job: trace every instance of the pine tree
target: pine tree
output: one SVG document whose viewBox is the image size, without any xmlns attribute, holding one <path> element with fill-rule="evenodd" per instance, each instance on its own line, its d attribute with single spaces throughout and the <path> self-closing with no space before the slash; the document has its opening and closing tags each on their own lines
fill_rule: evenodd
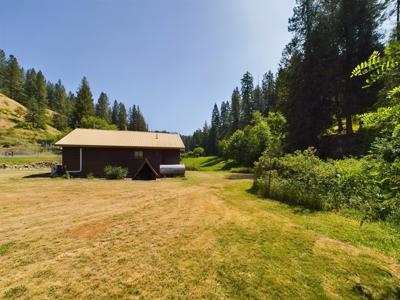
<svg viewBox="0 0 400 300">
<path fill-rule="evenodd" d="M 33 100 L 31 99 L 36 99 L 37 90 L 36 86 L 37 82 L 37 74 L 34 68 L 27 70 L 25 77 L 24 92 L 27 98 Z"/>
<path fill-rule="evenodd" d="M 5 79 L 5 75 L 7 63 L 6 60 L 6 55 L 4 51 L 0 49 L 0 89 L 3 89 L 5 85 L 4 81 Z"/>
<path fill-rule="evenodd" d="M 99 97 L 98 101 L 96 105 L 96 116 L 105 120 L 108 122 L 110 122 L 111 121 L 110 116 L 110 112 L 109 101 L 108 97 L 106 93 L 102 92 Z"/>
<path fill-rule="evenodd" d="M 242 84 L 241 91 L 242 102 L 241 113 L 241 127 L 243 128 L 249 124 L 252 118 L 253 110 L 253 91 L 254 87 L 253 83 L 253 79 L 252 75 L 248 72 L 246 72 L 241 80 L 241 86 Z"/>
<path fill-rule="evenodd" d="M 346 119 L 346 133 L 350 135 L 353 131 L 352 126 L 352 115 L 364 112 L 366 108 L 370 107 L 376 100 L 375 94 L 362 89 L 363 83 L 361 78 L 350 79 L 350 75 L 353 69 L 359 62 L 367 59 L 373 51 L 382 49 L 380 42 L 380 36 L 378 31 L 379 19 L 383 10 L 383 6 L 379 0 L 354 0 L 352 1 L 340 0 L 337 15 L 338 23 L 337 33 L 340 52 L 340 61 L 342 72 L 341 79 L 344 83 L 343 92 L 342 110 Z"/>
<path fill-rule="evenodd" d="M 119 109 L 118 122 L 119 120 L 118 128 L 121 130 L 127 130 L 127 114 L 125 106 L 123 103 L 119 103 Z"/>
<path fill-rule="evenodd" d="M 230 133 L 231 122 L 230 118 L 231 116 L 231 112 L 230 105 L 228 101 L 224 102 L 222 102 L 220 110 L 220 128 L 221 126 L 220 133 L 220 137 L 222 138 L 226 138 Z"/>
<path fill-rule="evenodd" d="M 214 104 L 211 121 L 211 126 L 209 134 L 209 139 L 208 144 L 209 154 L 216 155 L 218 154 L 218 144 L 220 132 L 221 123 L 220 119 L 220 115 L 218 107 L 216 104 Z"/>
<path fill-rule="evenodd" d="M 253 112 L 257 111 L 261 111 L 261 104 L 263 100 L 263 95 L 261 87 L 258 84 L 253 91 L 252 102 L 252 110 Z"/>
<path fill-rule="evenodd" d="M 119 104 L 117 100 L 115 100 L 113 105 L 111 117 L 111 123 L 117 126 L 119 126 Z"/>
<path fill-rule="evenodd" d="M 75 127 L 79 127 L 81 122 L 82 118 L 88 116 L 92 116 L 94 115 L 94 111 L 93 98 L 88 81 L 87 81 L 86 77 L 83 77 L 81 84 L 77 92 L 76 102 L 74 112 L 73 122 Z"/>
<path fill-rule="evenodd" d="M 231 134 L 240 128 L 241 119 L 240 121 L 241 107 L 241 98 L 240 93 L 238 88 L 236 87 L 232 94 L 231 101 L 231 118 L 230 116 L 231 122 Z"/>
<path fill-rule="evenodd" d="M 144 117 L 141 112 L 139 106 L 137 106 L 137 111 L 136 109 L 137 115 L 136 113 L 137 123 L 137 128 L 134 130 L 141 131 L 148 131 L 148 126 L 146 122 Z"/>
<path fill-rule="evenodd" d="M 23 97 L 23 87 L 24 81 L 23 72 L 18 63 L 17 59 L 11 54 L 7 61 L 5 70 L 4 81 L 4 89 L 6 94 L 11 98 L 17 101 L 21 102 Z"/>
<path fill-rule="evenodd" d="M 60 80 L 53 86 L 52 94 L 54 109 L 58 113 L 53 116 L 53 123 L 56 128 L 60 130 L 64 130 L 68 128 L 71 111 L 71 107 L 69 103 L 69 100 L 67 96 L 65 88 L 62 84 Z"/>
<path fill-rule="evenodd" d="M 135 104 L 134 106 L 133 104 L 132 108 L 129 109 L 128 119 L 128 129 L 134 131 L 135 131 L 137 127 L 136 118 L 137 113 Z"/>
<path fill-rule="evenodd" d="M 275 109 L 277 102 L 277 96 L 275 82 L 274 76 L 272 72 L 268 71 L 263 77 L 262 84 L 262 93 L 263 95 L 261 103 L 261 110 L 260 108 L 261 113 L 265 116 L 267 116 L 268 112 Z"/>
<path fill-rule="evenodd" d="M 36 79 L 36 92 L 35 99 L 37 100 L 38 104 L 41 108 L 46 109 L 47 107 L 47 95 L 46 84 L 46 80 L 42 72 L 40 70 L 37 74 Z"/>
<path fill-rule="evenodd" d="M 57 100 L 55 94 L 55 84 L 52 84 L 54 83 L 48 81 L 46 85 L 46 92 L 47 98 L 48 108 L 54 111 L 57 111 L 57 106 L 59 106 L 59 104 L 57 102 Z"/>
</svg>

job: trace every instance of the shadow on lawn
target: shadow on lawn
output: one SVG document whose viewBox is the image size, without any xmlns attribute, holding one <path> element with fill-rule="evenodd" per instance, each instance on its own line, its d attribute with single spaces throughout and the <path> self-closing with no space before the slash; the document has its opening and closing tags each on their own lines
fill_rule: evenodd
<svg viewBox="0 0 400 300">
<path fill-rule="evenodd" d="M 40 178 L 52 178 L 51 175 L 51 173 L 41 173 L 37 174 L 33 174 L 22 177 L 25 179 Z"/>
<path fill-rule="evenodd" d="M 285 206 L 291 210 L 293 214 L 300 215 L 308 215 L 322 211 L 320 209 L 305 207 L 293 202 L 287 201 L 271 198 L 264 197 L 259 194 L 254 186 L 252 186 L 246 190 L 247 193 L 255 196 L 259 199 L 265 201 L 271 201 L 276 202 L 284 206 Z M 242 174 L 245 175 L 247 174 Z"/>
<path fill-rule="evenodd" d="M 254 175 L 253 174 L 239 173 L 235 173 L 231 174 L 225 177 L 228 179 L 231 180 L 236 180 L 253 179 L 254 177 Z"/>
</svg>

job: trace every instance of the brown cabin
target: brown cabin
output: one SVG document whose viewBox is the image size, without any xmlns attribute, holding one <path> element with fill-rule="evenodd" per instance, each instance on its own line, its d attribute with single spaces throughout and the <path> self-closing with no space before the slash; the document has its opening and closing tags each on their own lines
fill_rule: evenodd
<svg viewBox="0 0 400 300">
<path fill-rule="evenodd" d="M 92 174 L 97 177 L 104 177 L 104 168 L 109 165 L 116 166 L 120 166 L 128 169 L 128 176 L 134 179 L 154 179 L 160 177 L 160 165 L 176 165 L 180 163 L 180 153 L 185 147 L 179 134 L 174 134 L 150 132 L 120 131 L 89 129 L 75 129 L 55 144 L 62 147 L 62 165 L 67 172 L 81 176 Z"/>
</svg>

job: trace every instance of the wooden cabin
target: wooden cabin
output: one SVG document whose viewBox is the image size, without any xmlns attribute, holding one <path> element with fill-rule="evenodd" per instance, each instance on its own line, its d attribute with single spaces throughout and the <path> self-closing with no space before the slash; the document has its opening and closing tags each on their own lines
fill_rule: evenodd
<svg viewBox="0 0 400 300">
<path fill-rule="evenodd" d="M 78 176 L 84 176 L 91 174 L 97 177 L 104 177 L 104 168 L 109 165 L 116 166 L 120 166 L 128 169 L 128 176 L 134 179 L 154 179 L 160 177 L 160 165 L 178 165 L 180 162 L 180 153 L 185 147 L 179 134 L 160 133 L 152 132 L 120 131 L 89 129 L 75 129 L 55 144 L 57 146 L 62 147 L 62 165 L 65 171 Z"/>
</svg>

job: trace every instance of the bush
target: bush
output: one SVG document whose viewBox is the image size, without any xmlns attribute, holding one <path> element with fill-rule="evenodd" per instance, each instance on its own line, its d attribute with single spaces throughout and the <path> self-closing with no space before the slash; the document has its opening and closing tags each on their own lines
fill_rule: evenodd
<svg viewBox="0 0 400 300">
<path fill-rule="evenodd" d="M 193 152 L 194 157 L 200 157 L 205 156 L 205 152 L 204 148 L 200 147 L 196 147 L 193 151 Z"/>
<path fill-rule="evenodd" d="M 124 179 L 127 177 L 128 173 L 128 170 L 129 169 L 118 166 L 111 166 L 109 165 L 104 168 L 105 177 L 110 180 L 120 179 Z"/>
<path fill-rule="evenodd" d="M 298 151 L 293 154 L 289 154 L 281 158 L 272 159 L 265 153 L 256 164 L 254 186 L 260 195 L 278 200 L 289 204 L 300 205 L 311 209 L 322 210 L 328 210 L 344 208 L 354 208 L 364 211 L 364 219 L 373 220 L 389 220 L 400 225 L 400 158 L 392 164 L 382 160 L 377 160 L 372 157 L 365 157 L 361 159 L 355 159 L 349 158 L 341 160 L 322 160 L 315 155 L 315 150 L 311 148 L 302 152 Z"/>
</svg>

